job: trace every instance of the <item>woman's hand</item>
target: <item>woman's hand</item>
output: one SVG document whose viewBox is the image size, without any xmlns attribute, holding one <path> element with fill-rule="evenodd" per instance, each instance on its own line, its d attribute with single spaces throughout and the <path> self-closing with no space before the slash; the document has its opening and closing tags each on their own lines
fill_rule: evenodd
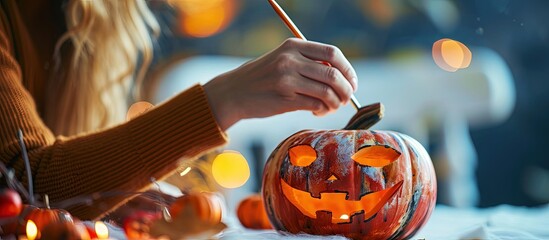
<svg viewBox="0 0 549 240">
<path fill-rule="evenodd" d="M 223 131 L 242 119 L 265 117 L 287 112 L 299 110 L 310 110 L 316 115 L 324 115 L 335 110 L 340 106 L 348 102 L 352 94 L 357 88 L 357 78 L 354 69 L 339 49 L 334 46 L 292 38 L 287 40 L 277 48 L 259 58 L 249 62 L 234 70 L 221 75 L 204 85 L 205 90 L 214 114 Z M 328 66 L 318 61 L 328 62 L 333 66 Z"/>
</svg>

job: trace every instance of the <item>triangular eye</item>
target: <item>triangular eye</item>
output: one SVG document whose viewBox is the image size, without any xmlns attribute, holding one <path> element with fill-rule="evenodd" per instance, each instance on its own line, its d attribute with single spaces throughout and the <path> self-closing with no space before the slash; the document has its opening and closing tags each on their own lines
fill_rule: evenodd
<svg viewBox="0 0 549 240">
<path fill-rule="evenodd" d="M 289 154 L 290 162 L 295 166 L 304 167 L 308 166 L 315 161 L 317 157 L 317 153 L 316 152 L 311 146 L 307 145 L 299 145 L 293 147 L 289 149 Z"/>
<path fill-rule="evenodd" d="M 370 146 L 366 146 L 362 148 L 354 154 L 351 158 L 356 162 L 362 165 L 374 167 L 383 167 L 390 164 L 399 158 L 401 154 L 400 152 L 389 146 L 374 145 Z"/>
</svg>

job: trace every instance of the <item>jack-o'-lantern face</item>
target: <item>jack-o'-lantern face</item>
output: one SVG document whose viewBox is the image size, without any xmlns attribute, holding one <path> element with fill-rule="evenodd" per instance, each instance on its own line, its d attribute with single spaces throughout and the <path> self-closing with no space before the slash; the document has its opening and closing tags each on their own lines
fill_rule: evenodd
<svg viewBox="0 0 549 240">
<path fill-rule="evenodd" d="M 363 130 L 326 130 L 318 131 L 306 130 L 293 135 L 281 143 L 272 153 L 265 166 L 262 189 L 265 208 L 272 224 L 275 229 L 296 233 L 302 232 L 321 235 L 340 234 L 357 239 L 371 238 L 376 239 L 397 239 L 409 237 L 421 227 L 430 214 L 435 204 L 436 190 L 435 176 L 429 156 L 419 143 L 407 136 L 393 132 L 387 132 Z"/>
<path fill-rule="evenodd" d="M 365 219 L 369 219 L 378 212 L 381 208 L 402 186 L 402 180 L 392 187 L 379 191 L 362 194 L 354 199 L 349 199 L 349 189 L 336 189 L 332 192 L 320 192 L 320 198 L 313 197 L 309 192 L 298 189 L 291 186 L 282 178 L 280 179 L 283 194 L 288 200 L 306 216 L 315 219 L 317 211 L 322 211 L 331 213 L 331 219 L 332 223 L 347 223 L 351 221 L 351 217 L 356 214 L 363 213 Z M 368 145 L 363 147 L 348 159 L 337 159 L 335 163 L 346 166 L 350 164 L 357 165 L 361 168 L 374 167 L 383 167 L 390 164 L 399 158 L 401 153 L 389 146 L 372 145 Z M 318 155 L 315 149 L 308 145 L 297 145 L 289 149 L 288 157 L 291 164 L 297 167 L 309 167 L 317 161 Z M 325 182 L 329 185 L 338 185 L 338 181 L 346 181 L 346 179 L 341 179 L 344 175 L 339 172 L 330 172 L 325 178 Z M 321 166 L 326 164 L 319 163 Z"/>
</svg>

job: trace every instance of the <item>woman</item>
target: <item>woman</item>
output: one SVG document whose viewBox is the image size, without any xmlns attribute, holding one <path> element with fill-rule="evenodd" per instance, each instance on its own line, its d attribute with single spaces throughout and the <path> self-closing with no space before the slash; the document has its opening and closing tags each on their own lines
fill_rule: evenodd
<svg viewBox="0 0 549 240">
<path fill-rule="evenodd" d="M 2 0 L 0 4 L 0 159 L 15 170 L 16 177 L 25 182 L 24 165 L 16 136 L 17 129 L 22 129 L 30 158 L 36 194 L 48 194 L 52 202 L 96 192 L 119 191 L 140 191 L 149 188 L 151 178 L 162 179 L 175 170 L 180 162 L 223 145 L 228 141 L 224 131 L 240 120 L 248 118 L 266 117 L 295 110 L 310 110 L 316 115 L 324 115 L 346 103 L 357 86 L 356 75 L 351 65 L 337 48 L 325 44 L 289 39 L 272 51 L 234 70 L 218 76 L 203 86 L 196 85 L 144 114 L 128 122 L 123 121 L 131 97 L 139 99 L 144 74 L 151 59 L 151 32 L 158 32 L 158 26 L 143 0 L 69 0 L 64 3 L 54 0 Z M 97 218 L 128 200 L 125 195 L 102 200 L 92 206 L 77 206 L 70 209 L 71 213 L 82 219 Z M 325 66 L 316 61 L 329 61 L 334 67 Z"/>
</svg>

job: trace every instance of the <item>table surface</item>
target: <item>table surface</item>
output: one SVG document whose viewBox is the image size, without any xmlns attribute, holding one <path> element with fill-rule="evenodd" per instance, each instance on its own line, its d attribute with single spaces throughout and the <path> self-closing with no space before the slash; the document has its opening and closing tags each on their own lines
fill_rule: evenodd
<svg viewBox="0 0 549 240">
<path fill-rule="evenodd" d="M 520 207 L 505 205 L 491 208 L 481 209 L 472 208 L 468 209 L 459 209 L 440 205 L 436 207 L 428 223 L 411 239 L 523 239 L 527 240 L 544 239 L 549 239 L 549 204 L 533 208 Z M 220 235 L 220 239 L 347 239 L 339 236 L 332 236 L 322 237 L 303 234 L 301 235 L 283 235 L 274 231 L 260 231 L 243 229 L 238 223 L 233 225 L 229 222 L 230 227 Z"/>
<path fill-rule="evenodd" d="M 528 240 L 549 239 L 549 204 L 532 208 L 504 205 L 496 207 L 483 209 L 469 208 L 470 209 L 455 208 L 439 205 L 435 209 L 429 221 L 412 239 L 442 239 L 446 240 L 457 239 L 519 239 Z M 305 239 L 347 239 L 341 236 L 316 236 L 304 234 L 295 235 L 283 234 L 277 232 L 273 230 L 253 230 L 245 229 L 239 224 L 237 219 L 233 216 L 228 216 L 223 220 L 229 227 L 216 237 L 220 239 L 256 240 L 267 239 L 294 239 L 298 240 Z M 122 229 L 110 227 L 111 238 L 120 239 L 125 239 Z"/>
</svg>

